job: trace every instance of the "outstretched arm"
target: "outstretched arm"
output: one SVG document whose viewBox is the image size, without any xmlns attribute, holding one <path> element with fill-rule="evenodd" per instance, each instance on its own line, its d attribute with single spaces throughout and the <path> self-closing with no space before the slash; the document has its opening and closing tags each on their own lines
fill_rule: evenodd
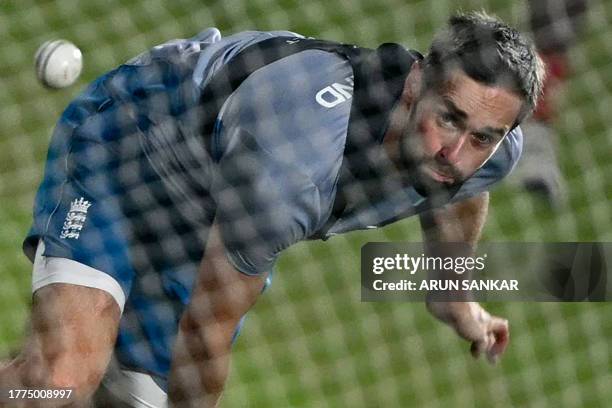
<svg viewBox="0 0 612 408">
<path fill-rule="evenodd" d="M 178 337 L 173 352 L 169 389 L 170 400 L 176 407 L 213 407 L 217 406 L 223 390 L 229 370 L 232 337 L 241 318 L 254 304 L 264 286 L 266 275 L 248 276 L 238 271 L 228 262 L 218 228 L 215 224 L 211 229 L 204 257 L 190 302 L 180 321 Z"/>
<path fill-rule="evenodd" d="M 490 362 L 495 363 L 506 349 L 509 338 L 509 330 L 507 320 L 489 314 L 476 302 L 438 302 L 429 300 L 426 307 L 434 316 L 451 326 L 459 335 L 472 343 L 471 349 L 473 356 L 477 358 L 481 354 L 485 354 Z M 475 248 L 486 220 L 489 198 L 488 191 L 479 195 L 442 208 L 430 211 L 420 216 L 424 239 L 427 248 L 438 242 L 461 242 L 469 244 L 470 248 Z"/>
</svg>

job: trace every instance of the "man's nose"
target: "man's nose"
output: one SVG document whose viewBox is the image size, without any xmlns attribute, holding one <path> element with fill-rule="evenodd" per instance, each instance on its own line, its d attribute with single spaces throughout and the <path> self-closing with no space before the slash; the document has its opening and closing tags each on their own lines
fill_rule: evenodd
<svg viewBox="0 0 612 408">
<path fill-rule="evenodd" d="M 438 158 L 443 160 L 443 161 L 453 165 L 460 161 L 462 148 L 468 139 L 469 135 L 468 132 L 463 132 L 448 138 L 441 147 L 438 153 Z"/>
</svg>

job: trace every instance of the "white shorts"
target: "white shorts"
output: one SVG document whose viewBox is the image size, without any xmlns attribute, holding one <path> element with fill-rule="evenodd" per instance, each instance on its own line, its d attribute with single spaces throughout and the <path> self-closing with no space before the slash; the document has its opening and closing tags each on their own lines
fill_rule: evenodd
<svg viewBox="0 0 612 408">
<path fill-rule="evenodd" d="M 94 403 L 95 407 L 163 408 L 167 407 L 167 396 L 163 389 L 156 383 L 150 375 L 122 369 L 114 358 L 110 364 L 99 388 L 94 397 Z M 116 301 L 122 312 L 125 304 L 125 294 L 115 279 L 100 271 L 70 259 L 42 256 L 45 247 L 42 239 L 38 244 L 33 266 L 32 293 L 45 286 L 55 283 L 65 283 L 100 289 L 110 294 Z"/>
</svg>

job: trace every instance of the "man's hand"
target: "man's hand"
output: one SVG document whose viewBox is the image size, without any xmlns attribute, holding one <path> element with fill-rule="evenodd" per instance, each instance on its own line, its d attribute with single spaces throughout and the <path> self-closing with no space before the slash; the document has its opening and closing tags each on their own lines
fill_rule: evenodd
<svg viewBox="0 0 612 408">
<path fill-rule="evenodd" d="M 477 358 L 484 353 L 490 363 L 495 364 L 503 354 L 509 342 L 509 326 L 507 320 L 496 316 L 492 316 L 476 302 L 427 302 L 427 307 L 430 313 L 440 320 L 452 327 L 459 336 L 471 342 L 471 352 L 474 358 Z"/>
<path fill-rule="evenodd" d="M 472 343 L 471 350 L 473 357 L 478 358 L 481 354 L 485 354 L 491 363 L 496 363 L 504 352 L 509 342 L 509 328 L 508 321 L 500 317 L 492 316 L 477 303 L 468 301 L 462 302 L 436 302 L 429 300 L 426 307 L 435 317 L 451 326 L 459 335 Z M 486 219 L 489 197 L 487 192 L 439 209 L 432 210 L 420 216 L 424 239 L 429 252 L 440 242 L 464 242 L 475 248 Z"/>
</svg>

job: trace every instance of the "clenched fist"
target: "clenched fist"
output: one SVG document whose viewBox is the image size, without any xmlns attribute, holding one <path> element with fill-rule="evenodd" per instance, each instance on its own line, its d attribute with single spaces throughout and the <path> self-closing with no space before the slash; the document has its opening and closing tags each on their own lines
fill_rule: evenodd
<svg viewBox="0 0 612 408">
<path fill-rule="evenodd" d="M 490 363 L 495 364 L 503 354 L 509 342 L 509 329 L 508 320 L 491 315 L 476 302 L 436 302 L 430 301 L 425 304 L 430 313 L 453 328 L 458 335 L 471 342 L 471 353 L 477 359 L 481 354 L 485 354 Z"/>
</svg>

